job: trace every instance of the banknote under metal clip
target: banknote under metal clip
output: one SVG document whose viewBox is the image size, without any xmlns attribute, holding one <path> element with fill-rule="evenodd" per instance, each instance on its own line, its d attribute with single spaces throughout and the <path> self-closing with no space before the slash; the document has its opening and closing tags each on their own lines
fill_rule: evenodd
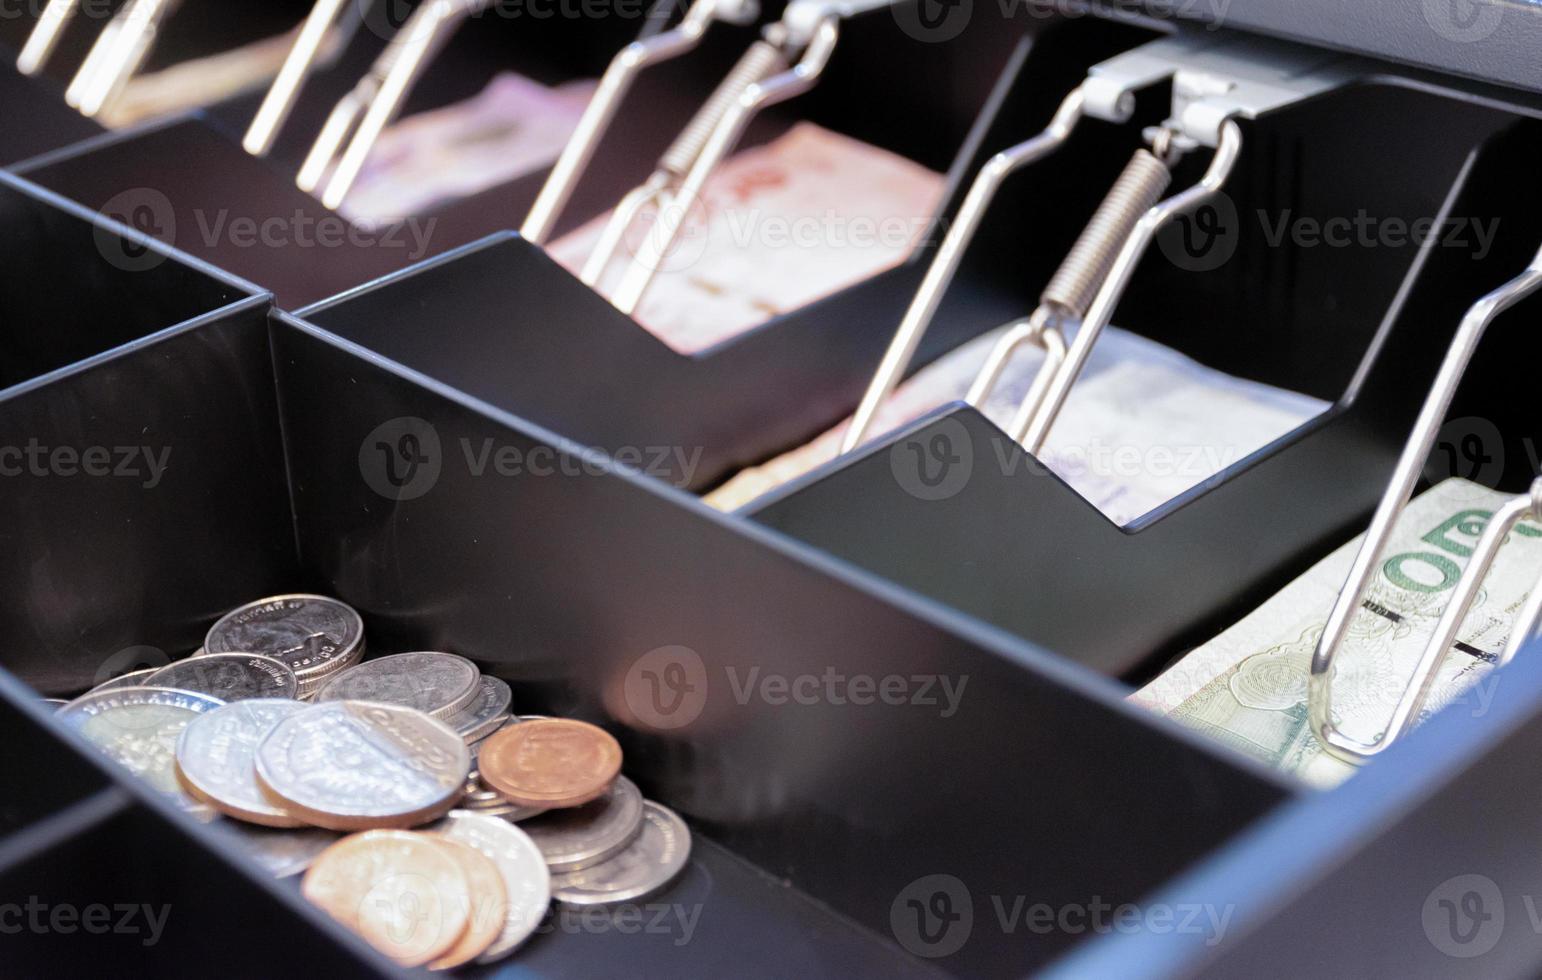
<svg viewBox="0 0 1542 980">
<path fill-rule="evenodd" d="M 685 55 L 697 47 L 714 20 L 745 26 L 759 17 L 759 0 L 694 0 L 680 24 L 668 31 L 630 43 L 612 60 L 570 138 L 537 197 L 520 231 L 524 237 L 540 245 L 545 243 L 631 87 L 642 70 Z"/>
<path fill-rule="evenodd" d="M 834 4 L 821 0 L 793 0 L 777 23 L 767 26 L 761 38 L 750 47 L 663 156 L 651 177 L 621 200 L 579 276 L 585 283 L 596 287 L 629 228 L 651 203 L 658 217 L 625 270 L 610 301 L 624 314 L 634 313 L 681 232 L 686 219 L 711 176 L 742 137 L 749 124 L 761 110 L 807 92 L 817 84 L 837 43 L 839 21 L 904 0 L 859 0 Z"/>
<path fill-rule="evenodd" d="M 1062 146 L 1083 114 L 1120 124 L 1132 117 L 1136 93 L 1165 80 L 1173 83 L 1173 106 L 1169 122 L 1146 133 L 1152 149 L 1136 153 L 1043 293 L 1034 314 L 1003 336 L 965 399 L 979 408 L 1014 351 L 1029 341 L 1045 348 L 1047 357 L 1009 428 L 1011 437 L 1038 454 L 1049 430 L 1152 238 L 1171 218 L 1198 207 L 1218 192 L 1230 174 L 1241 149 L 1241 131 L 1234 118 L 1248 118 L 1342 85 L 1349 75 L 1341 69 L 1321 66 L 1321 55 L 1271 43 L 1179 37 L 1149 43 L 1091 68 L 1087 80 L 1066 98 L 1047 130 L 996 155 L 981 169 L 843 436 L 842 453 L 852 451 L 864 440 L 878 411 L 904 375 L 994 195 L 1008 176 Z M 1210 166 L 1198 184 L 1159 202 L 1170 180 L 1170 163 L 1200 146 L 1215 147 Z M 1066 350 L 1061 326 L 1081 323 L 1074 341 Z"/>
<path fill-rule="evenodd" d="M 333 108 L 301 167 L 295 183 L 303 190 L 312 194 L 326 182 L 320 197 L 325 206 L 334 210 L 342 204 L 380 135 L 396 116 L 416 82 L 466 19 L 490 7 L 496 0 L 428 0 L 414 11 L 366 74 Z"/>
<path fill-rule="evenodd" d="M 1383 751 L 1416 723 L 1442 661 L 1507 533 L 1522 519 L 1542 519 L 1542 481 L 1533 484 L 1529 493 L 1513 499 L 1492 516 L 1479 541 L 1467 569 L 1382 734 L 1369 743 L 1349 737 L 1335 726 L 1332 692 L 1334 662 L 1345 641 L 1354 615 L 1358 614 L 1377 565 L 1403 509 L 1407 506 L 1462 378 L 1487 328 L 1499 315 L 1542 288 L 1542 255 L 1540 251 L 1524 273 L 1480 299 L 1466 313 L 1428 394 L 1315 649 L 1308 680 L 1308 710 L 1312 731 L 1328 752 L 1344 761 L 1360 764 Z M 1542 608 L 1541 587 L 1530 594 L 1499 662 L 1507 663 L 1535 631 Z"/>
</svg>

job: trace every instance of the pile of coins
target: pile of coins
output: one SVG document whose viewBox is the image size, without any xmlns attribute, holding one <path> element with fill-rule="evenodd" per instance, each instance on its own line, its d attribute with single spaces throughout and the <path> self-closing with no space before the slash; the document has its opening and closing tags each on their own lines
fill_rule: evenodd
<svg viewBox="0 0 1542 980">
<path fill-rule="evenodd" d="M 59 707 L 55 717 L 189 812 L 238 842 L 274 875 L 307 874 L 301 887 L 309 899 L 403 965 L 446 969 L 474 961 L 488 963 L 509 954 L 537 928 L 552 898 L 577 906 L 632 901 L 667 885 L 689 861 L 690 832 L 676 814 L 644 797 L 622 773 L 622 750 L 615 738 L 597 726 L 571 719 L 512 715 L 510 687 L 463 657 L 441 652 L 409 652 L 363 661 L 363 620 L 348 606 L 323 596 L 289 595 L 253 602 L 219 619 L 196 654 L 168 666 L 118 677 Z M 403 909 L 434 909 L 432 917 L 396 922 Z"/>
</svg>

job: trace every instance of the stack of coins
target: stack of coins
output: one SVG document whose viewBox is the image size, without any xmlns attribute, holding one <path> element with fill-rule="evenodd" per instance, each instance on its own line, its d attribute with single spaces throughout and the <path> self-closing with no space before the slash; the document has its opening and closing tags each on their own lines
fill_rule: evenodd
<svg viewBox="0 0 1542 980">
<path fill-rule="evenodd" d="M 531 720 L 539 720 L 545 716 L 522 715 L 507 718 L 491 735 L 469 743 L 473 766 L 461 804 L 463 808 L 487 815 L 496 816 L 511 822 L 519 822 L 547 811 L 545 807 L 525 806 L 508 802 L 503 796 L 483 783 L 478 766 L 478 759 L 481 748 L 492 735 L 508 726 Z"/>
<path fill-rule="evenodd" d="M 422 966 L 441 971 L 473 962 L 492 963 L 510 953 L 535 931 L 550 904 L 550 877 L 539 852 L 520 829 L 494 817 L 457 809 L 423 832 L 375 830 L 350 836 L 328 848 L 314 861 L 301 886 L 304 896 L 402 966 Z"/>
<path fill-rule="evenodd" d="M 691 836 L 684 822 L 666 807 L 644 800 L 633 783 L 620 774 L 623 753 L 614 738 L 599 727 L 572 719 L 529 719 L 499 730 L 480 747 L 477 760 L 481 783 L 512 805 L 543 808 L 545 812 L 520 823 L 539 848 L 553 874 L 553 897 L 570 904 L 593 905 L 636 900 L 668 884 L 688 862 Z"/>
<path fill-rule="evenodd" d="M 58 708 L 56 718 L 241 848 L 276 877 L 307 873 L 302 888 L 309 899 L 403 965 L 447 969 L 474 961 L 488 964 L 510 953 L 535 930 L 553 897 L 577 906 L 631 901 L 667 885 L 688 862 L 691 835 L 678 816 L 644 797 L 621 772 L 622 750 L 610 733 L 582 721 L 512 713 L 510 687 L 454 653 L 410 652 L 363 661 L 363 622 L 352 609 L 326 596 L 290 595 L 247 604 L 216 622 L 199 654 L 166 666 L 116 677 Z"/>
<path fill-rule="evenodd" d="M 365 654 L 364 627 L 360 614 L 342 602 L 322 595 L 288 594 L 257 600 L 229 612 L 211 627 L 197 656 L 235 653 L 263 655 L 283 662 L 296 674 L 299 698 L 309 698 L 336 674 L 359 663 Z"/>
</svg>

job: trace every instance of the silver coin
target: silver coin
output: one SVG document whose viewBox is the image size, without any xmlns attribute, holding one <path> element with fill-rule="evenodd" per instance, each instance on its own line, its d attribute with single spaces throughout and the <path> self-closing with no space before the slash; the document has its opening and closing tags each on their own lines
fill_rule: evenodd
<svg viewBox="0 0 1542 980">
<path fill-rule="evenodd" d="M 414 709 L 440 719 L 451 719 L 472 704 L 480 694 L 480 670 L 469 660 L 452 654 L 433 652 L 409 652 L 378 658 L 348 669 L 329 680 L 316 694 L 314 699 L 317 703 L 348 700 L 392 704 Z"/>
<path fill-rule="evenodd" d="M 460 801 L 460 807 L 482 814 L 496 817 L 512 822 L 520 822 L 548 812 L 545 808 L 527 806 L 508 802 L 494 792 L 485 790 L 478 780 L 468 784 L 468 789 L 474 786 L 476 792 L 470 792 Z"/>
<path fill-rule="evenodd" d="M 477 813 L 501 819 L 511 823 L 519 823 L 547 812 L 545 809 L 529 807 L 516 804 L 504 803 L 505 804 L 478 808 L 468 808 Z"/>
<path fill-rule="evenodd" d="M 175 799 L 190 811 L 202 807 L 182 790 L 175 772 L 175 748 L 183 729 L 193 720 L 224 705 L 219 699 L 198 693 L 164 688 L 132 687 L 117 690 L 86 694 L 57 710 L 56 718 L 159 792 Z"/>
<path fill-rule="evenodd" d="M 313 700 L 316 693 L 328 682 L 337 676 L 362 662 L 364 658 L 364 649 L 362 645 L 356 653 L 332 662 L 324 672 L 300 677 L 300 685 L 297 697 L 302 700 Z"/>
<path fill-rule="evenodd" d="M 132 671 L 106 681 L 90 689 L 87 694 L 138 686 L 146 686 L 149 678 L 158 671 L 161 667 L 153 667 L 144 669 Z"/>
<path fill-rule="evenodd" d="M 447 720 L 451 727 L 460 732 L 468 743 L 479 741 L 498 729 L 511 718 L 509 710 L 512 700 L 512 691 L 507 683 L 496 677 L 482 676 L 479 680 L 479 687 L 472 703 Z"/>
<path fill-rule="evenodd" d="M 252 699 L 294 699 L 298 692 L 298 680 L 293 670 L 285 663 L 272 657 L 243 653 L 229 653 L 184 659 L 157 670 L 144 684 L 204 693 L 228 702 Z"/>
<path fill-rule="evenodd" d="M 210 825 L 212 831 L 228 839 L 252 860 L 275 878 L 286 878 L 304 872 L 319 854 L 342 837 L 339 833 L 318 828 L 308 828 L 284 830 L 259 826 L 238 820 L 218 819 Z"/>
<path fill-rule="evenodd" d="M 689 859 L 691 840 L 689 829 L 674 812 L 650 800 L 644 803 L 643 827 L 628 846 L 607 861 L 586 869 L 552 875 L 553 896 L 561 901 L 575 905 L 595 905 L 628 901 L 646 896 L 668 884 L 685 866 Z"/>
<path fill-rule="evenodd" d="M 582 870 L 601 863 L 618 854 L 638 835 L 643 823 L 643 798 L 634 784 L 624 776 L 618 776 L 604 796 L 580 807 L 550 811 L 525 823 L 523 828 L 535 842 L 554 873 Z"/>
<path fill-rule="evenodd" d="M 471 847 L 493 862 L 502 877 L 507 895 L 507 911 L 504 928 L 499 937 L 475 962 L 489 965 L 505 957 L 527 939 L 541 923 L 551 901 L 550 874 L 539 851 L 524 832 L 505 821 L 482 814 L 457 809 L 426 830 Z"/>
<path fill-rule="evenodd" d="M 435 819 L 450 810 L 462 794 L 470 767 L 469 750 L 456 732 L 424 713 L 394 705 L 348 701 L 317 704 L 279 722 L 257 748 L 256 765 L 259 782 L 294 816 L 312 824 L 336 830 L 410 827 Z"/>
<path fill-rule="evenodd" d="M 304 685 L 307 679 L 334 669 L 356 653 L 363 643 L 364 623 L 355 610 L 340 601 L 319 595 L 291 594 L 265 598 L 235 609 L 216 622 L 207 633 L 203 649 L 205 655 L 224 653 L 253 653 L 278 658 L 291 668 Z"/>
<path fill-rule="evenodd" d="M 310 708 L 298 701 L 282 699 L 248 699 L 231 703 L 197 718 L 185 727 L 177 743 L 176 761 L 181 782 L 191 795 L 238 820 L 272 827 L 291 828 L 306 826 L 263 792 L 256 778 L 255 759 L 257 746 L 281 720 Z"/>
</svg>

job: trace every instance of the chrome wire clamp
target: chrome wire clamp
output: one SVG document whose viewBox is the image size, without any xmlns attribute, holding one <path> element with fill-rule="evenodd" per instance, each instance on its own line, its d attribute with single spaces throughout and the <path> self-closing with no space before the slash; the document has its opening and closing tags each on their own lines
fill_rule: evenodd
<svg viewBox="0 0 1542 980">
<path fill-rule="evenodd" d="M 1337 728 L 1332 716 L 1333 664 L 1343 645 L 1354 615 L 1358 614 L 1376 568 L 1404 508 L 1408 503 L 1462 378 L 1488 326 L 1505 311 L 1542 288 L 1542 252 L 1538 253 L 1524 273 L 1480 299 L 1464 316 L 1373 517 L 1315 649 L 1308 679 L 1308 707 L 1311 730 L 1329 753 L 1349 763 L 1361 763 L 1382 751 L 1397 733 L 1392 726 L 1379 741 L 1365 742 L 1349 737 Z"/>
<path fill-rule="evenodd" d="M 396 116 L 409 93 L 438 52 L 465 20 L 490 6 L 495 0 L 430 0 L 416 10 L 355 89 L 338 102 L 302 166 L 297 183 L 302 189 L 312 193 L 327 179 L 320 200 L 329 209 L 340 208 L 380 135 Z M 338 149 L 346 139 L 348 143 L 339 158 Z"/>
<path fill-rule="evenodd" d="M 612 60 L 563 151 L 554 165 L 521 228 L 522 236 L 537 244 L 545 244 L 637 76 L 645 69 L 687 54 L 698 46 L 714 20 L 741 25 L 751 23 L 759 14 L 758 0 L 694 0 L 677 28 L 629 44 Z"/>
<path fill-rule="evenodd" d="M 1154 132 L 1153 146 L 1161 157 L 1209 145 L 1215 151 L 1206 173 L 1197 184 L 1154 205 L 1134 224 L 1108 271 L 1038 412 L 1022 431 L 1020 441 L 1030 453 L 1040 454 L 1051 429 L 1102 331 L 1109 322 L 1141 259 L 1160 229 L 1169 221 L 1200 206 L 1220 192 L 1240 155 L 1243 136 L 1237 120 L 1254 117 L 1346 85 L 1365 72 L 1351 58 L 1324 62 L 1320 52 L 1272 41 L 1173 37 L 1142 46 L 1099 65 L 1088 83 L 1117 88 L 1120 78 L 1144 78 L 1165 69 L 1173 80 L 1172 111 L 1168 122 Z"/>
<path fill-rule="evenodd" d="M 1143 255 L 1161 228 L 1174 218 L 1197 208 L 1217 194 L 1228 178 L 1240 153 L 1242 142 L 1241 129 L 1229 119 L 1221 124 L 1218 144 L 1207 171 L 1198 183 L 1158 203 L 1141 213 L 1127 232 L 1071 345 L 1066 359 L 1050 382 L 1042 405 L 1020 434 L 1014 433 L 1028 451 L 1036 455 L 1042 453 L 1049 431 L 1086 363 L 1101 332 L 1108 324 Z M 1118 201 L 1112 193 L 1107 203 L 1115 209 L 1127 201 Z M 1121 223 L 1130 216 L 1122 213 L 1116 216 Z"/>
<path fill-rule="evenodd" d="M 1542 578 L 1533 586 L 1515 619 L 1504 650 L 1498 662 L 1501 666 L 1510 662 L 1522 648 L 1536 638 L 1542 625 Z"/>
<path fill-rule="evenodd" d="M 81 0 L 48 0 L 37 21 L 28 35 L 16 60 L 16 67 L 19 73 L 30 76 L 39 73 L 57 48 L 58 42 L 81 6 Z"/>
<path fill-rule="evenodd" d="M 242 147 L 252 155 L 262 157 L 269 153 L 280 131 L 292 112 L 301 89 L 312 72 L 323 47 L 349 7 L 349 0 L 317 0 L 302 25 L 282 65 L 243 138 Z"/>
<path fill-rule="evenodd" d="M 754 117 L 764 109 L 807 92 L 816 85 L 836 47 L 839 21 L 862 13 L 894 5 L 898 0 L 854 0 L 834 4 L 819 0 L 793 0 L 767 39 L 782 48 L 790 58 L 801 49 L 799 60 L 792 67 L 768 79 L 748 86 L 725 111 L 681 182 L 670 207 L 660 211 L 654 225 L 629 264 L 611 301 L 622 313 L 633 314 L 656 277 L 658 270 L 682 231 L 685 220 L 702 193 L 708 179 L 735 146 Z"/>
<path fill-rule="evenodd" d="M 1066 142 L 1083 115 L 1085 96 L 1080 86 L 1065 97 L 1047 128 L 1035 137 L 997 153 L 982 166 L 929 267 L 850 423 L 843 434 L 840 454 L 849 453 L 860 445 L 882 406 L 903 377 L 996 193 L 1011 174 L 1059 149 Z M 1004 358 L 986 384 L 986 394 L 1005 363 Z M 969 398 L 970 403 L 979 406 L 984 396 Z M 1133 98 L 1125 107 L 1133 114 Z"/>
<path fill-rule="evenodd" d="M 580 273 L 580 278 L 587 286 L 596 287 L 624 240 L 627 231 L 650 205 L 661 214 L 673 206 L 684 180 L 723 117 L 748 88 L 785 70 L 787 64 L 782 45 L 772 40 L 762 39 L 751 45 L 661 157 L 652 174 L 639 186 L 626 194 L 613 212 Z M 779 25 L 772 25 L 767 32 L 769 38 L 780 39 Z"/>
<path fill-rule="evenodd" d="M 987 401 L 1006 366 L 1019 349 L 1028 345 L 1037 346 L 1044 354 L 1044 359 L 1021 403 L 1011 425 L 1012 430 L 1026 423 L 1038 410 L 1048 389 L 1048 384 L 1066 357 L 1066 344 L 1063 333 L 1052 321 L 1052 315 L 1048 308 L 1041 306 L 1031 317 L 1015 322 L 993 348 L 984 366 L 966 395 L 965 402 L 983 412 Z"/>
<path fill-rule="evenodd" d="M 180 0 L 129 0 L 102 31 L 66 90 L 65 102 L 88 117 L 95 117 L 108 108 L 143 64 L 153 46 L 160 26 L 180 4 Z"/>
<path fill-rule="evenodd" d="M 1508 536 L 1522 520 L 1542 521 L 1542 479 L 1536 479 L 1526 494 L 1511 498 L 1491 516 L 1476 544 L 1466 568 L 1389 720 L 1372 752 L 1380 752 L 1414 727 L 1429 696 L 1445 656 L 1458 639 L 1458 634 L 1486 577 Z M 1509 662 L 1535 631 L 1537 593 L 1535 587 L 1516 620 L 1510 638 L 1494 666 L 1501 667 Z"/>
<path fill-rule="evenodd" d="M 1060 346 L 1061 356 L 1041 366 L 1027 399 L 1006 430 L 1013 441 L 1021 441 L 1033 419 L 1040 415 L 1067 358 L 1062 325 L 1079 322 L 1087 315 L 1120 250 L 1139 221 L 1153 207 L 1171 182 L 1169 162 L 1177 156 L 1169 130 L 1159 130 L 1152 142 L 1159 154 L 1138 149 L 1041 295 L 1039 305 L 1029 322 Z M 1018 345 L 1011 332 L 998 343 L 968 399 L 971 405 L 982 406 L 995 379 Z"/>
</svg>

